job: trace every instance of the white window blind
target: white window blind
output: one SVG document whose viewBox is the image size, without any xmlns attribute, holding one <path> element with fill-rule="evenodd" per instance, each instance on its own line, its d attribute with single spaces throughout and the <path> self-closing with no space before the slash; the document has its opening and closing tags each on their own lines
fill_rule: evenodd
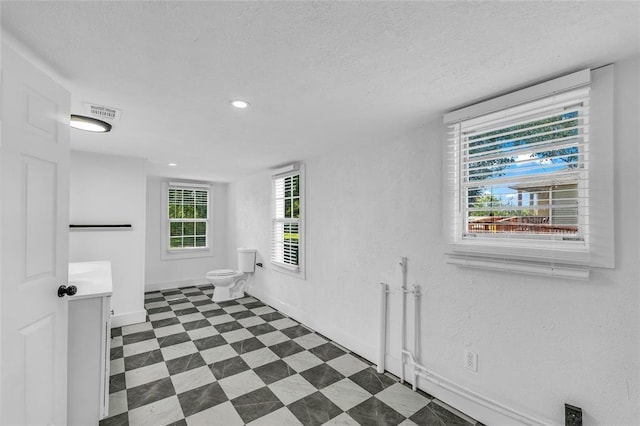
<svg viewBox="0 0 640 426">
<path fill-rule="evenodd" d="M 283 268 L 296 272 L 300 271 L 301 257 L 301 237 L 302 229 L 301 216 L 302 205 L 301 176 L 297 170 L 287 174 L 274 176 L 273 181 L 273 205 L 271 262 Z"/>
<path fill-rule="evenodd" d="M 613 66 L 607 66 L 597 70 L 585 70 L 445 114 L 446 129 L 444 211 L 447 232 L 450 242 L 447 261 L 458 265 L 580 278 L 588 278 L 590 266 L 614 267 L 613 248 Z"/>
<path fill-rule="evenodd" d="M 584 246 L 588 243 L 589 132 L 589 88 L 582 88 L 489 114 L 455 123 L 449 127 L 449 149 L 457 162 L 453 167 L 459 200 L 456 220 L 459 224 L 459 237 L 463 239 L 474 238 L 493 239 L 563 241 Z"/>
</svg>

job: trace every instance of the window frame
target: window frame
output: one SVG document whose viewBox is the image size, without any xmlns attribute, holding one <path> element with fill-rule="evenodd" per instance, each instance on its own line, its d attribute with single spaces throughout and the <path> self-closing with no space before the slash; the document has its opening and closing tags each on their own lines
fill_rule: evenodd
<svg viewBox="0 0 640 426">
<path fill-rule="evenodd" d="M 529 102 L 522 105 L 488 114 L 477 119 L 464 120 L 453 125 L 457 136 L 450 139 L 449 143 L 453 144 L 452 139 L 456 139 L 455 155 L 459 157 L 458 182 L 459 205 L 455 220 L 462 223 L 462 227 L 455 235 L 456 240 L 466 240 L 471 239 L 489 244 L 517 247 L 523 245 L 534 248 L 538 245 L 544 247 L 551 243 L 555 249 L 582 251 L 588 244 L 588 221 L 584 220 L 588 215 L 589 207 L 582 197 L 578 197 L 578 193 L 585 195 L 588 182 L 588 142 L 584 141 L 586 135 L 580 134 L 574 143 L 581 151 L 576 155 L 578 167 L 571 171 L 559 170 L 552 172 L 536 173 L 528 176 L 522 173 L 510 178 L 499 177 L 497 188 L 529 185 L 551 187 L 555 183 L 561 185 L 568 175 L 571 179 L 563 184 L 573 183 L 575 179 L 577 203 L 576 226 L 577 232 L 568 236 L 557 233 L 547 233 L 503 232 L 491 233 L 473 232 L 468 229 L 474 207 L 470 206 L 469 191 L 475 187 L 493 187 L 495 183 L 494 179 L 480 180 L 473 180 L 474 170 L 469 170 L 469 165 L 483 161 L 468 158 L 464 150 L 474 150 L 469 145 L 473 143 L 467 136 L 469 127 L 474 129 L 471 133 L 488 133 L 496 129 L 510 128 L 509 120 L 503 120 L 503 113 L 512 113 L 515 108 L 518 115 L 531 116 L 530 111 L 550 108 L 558 104 L 555 94 L 537 101 Z M 578 91 L 568 91 L 570 95 L 560 103 L 575 104 L 579 101 L 588 103 L 588 89 L 583 88 Z M 521 149 L 512 146 L 504 150 L 497 150 L 490 157 L 508 158 Z M 554 141 L 551 147 L 545 142 L 545 149 L 556 149 L 558 142 Z M 486 129 L 485 121 L 500 121 Z M 580 113 L 574 120 L 579 123 L 586 119 Z M 549 218 L 555 209 L 549 204 Z M 534 123 L 535 119 L 527 118 L 526 123 Z M 463 132 L 459 127 L 464 124 L 468 126 Z M 482 165 L 488 169 L 495 165 Z M 582 131 L 587 126 L 579 125 Z M 486 130 L 477 131 L 478 126 Z M 532 207 L 540 208 L 542 206 L 537 204 Z M 501 206 L 497 210 L 508 208 Z M 492 145 L 500 145 L 497 141 Z M 554 198 L 550 194 L 549 201 Z M 490 210 L 494 207 L 484 207 Z"/>
<path fill-rule="evenodd" d="M 590 267 L 614 268 L 613 246 L 613 65 L 594 70 L 585 70 L 539 84 L 448 113 L 443 117 L 445 146 L 449 146 L 448 129 L 454 123 L 492 113 L 586 86 L 590 87 L 590 105 L 589 180 L 587 194 L 589 229 L 584 245 L 570 241 L 556 241 L 552 239 L 498 238 L 463 238 L 463 214 L 460 182 L 461 158 L 445 148 L 444 157 L 445 164 L 443 212 L 448 243 L 447 262 L 458 265 L 497 270 L 505 270 L 542 275 L 552 275 L 583 279 L 588 278 Z"/>
<path fill-rule="evenodd" d="M 271 183 L 272 190 L 271 195 L 271 241 L 269 259 L 271 265 L 275 271 L 281 272 L 298 278 L 305 279 L 305 200 L 306 196 L 305 191 L 305 168 L 303 164 L 293 164 L 277 170 L 272 176 Z M 277 200 L 276 197 L 276 181 L 280 179 L 284 179 L 297 175 L 299 179 L 298 187 L 299 191 L 298 199 L 299 201 L 299 216 L 296 221 L 294 218 L 280 218 L 276 217 Z M 275 237 L 276 233 L 275 228 L 276 223 L 296 223 L 298 226 L 298 264 L 294 265 L 282 262 L 275 259 L 275 250 L 276 244 Z"/>
<path fill-rule="evenodd" d="M 213 185 L 204 182 L 182 181 L 167 181 L 162 184 L 161 210 L 162 214 L 161 235 L 161 257 L 163 260 L 184 259 L 207 257 L 213 256 L 213 220 L 212 216 L 213 196 Z M 207 217 L 204 221 L 206 224 L 206 247 L 192 247 L 170 248 L 170 228 L 173 221 L 169 217 L 169 189 L 182 189 L 200 191 L 207 190 Z"/>
</svg>

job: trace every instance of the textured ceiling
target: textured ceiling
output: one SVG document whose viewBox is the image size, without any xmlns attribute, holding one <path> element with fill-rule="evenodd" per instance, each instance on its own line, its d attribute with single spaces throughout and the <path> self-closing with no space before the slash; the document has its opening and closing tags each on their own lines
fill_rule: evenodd
<svg viewBox="0 0 640 426">
<path fill-rule="evenodd" d="M 175 1 L 119 2 L 1 1 L 2 30 L 53 68 L 72 94 L 72 113 L 82 113 L 84 101 L 122 109 L 122 116 L 110 134 L 95 135 L 72 130 L 73 149 L 148 158 L 151 173 L 177 177 L 231 181 L 245 175 L 347 146 L 362 147 L 399 138 L 445 111 L 527 84 L 579 69 L 598 66 L 640 53 L 640 2 L 189 2 Z M 252 107 L 242 111 L 231 108 L 228 101 L 235 98 L 247 99 Z M 168 162 L 178 163 L 178 168 L 167 168 Z"/>
</svg>

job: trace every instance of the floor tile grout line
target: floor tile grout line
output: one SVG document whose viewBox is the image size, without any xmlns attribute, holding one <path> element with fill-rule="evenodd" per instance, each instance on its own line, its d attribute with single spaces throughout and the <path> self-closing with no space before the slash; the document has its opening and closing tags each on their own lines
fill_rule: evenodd
<svg viewBox="0 0 640 426">
<path fill-rule="evenodd" d="M 250 339 L 255 339 L 259 337 L 247 329 L 254 326 L 246 326 L 240 322 L 242 319 L 254 317 L 260 318 L 264 322 L 261 324 L 267 324 L 284 319 L 289 319 L 295 324 L 291 326 L 287 326 L 282 328 L 277 328 L 273 331 L 268 332 L 266 333 L 279 332 L 281 336 L 288 338 L 283 342 L 290 342 L 298 346 L 303 354 L 305 352 L 318 359 L 321 364 L 319 365 L 324 365 L 331 370 L 337 373 L 340 378 L 338 381 L 351 378 L 355 374 L 344 375 L 330 367 L 327 363 L 334 359 L 344 355 L 348 355 L 361 362 L 366 366 L 363 370 L 359 370 L 359 372 L 368 371 L 367 369 L 371 369 L 373 365 L 370 361 L 356 353 L 338 344 L 320 333 L 315 332 L 314 329 L 299 321 L 293 317 L 287 315 L 279 311 L 272 306 L 265 303 L 251 294 L 247 294 L 247 296 L 242 300 L 250 298 L 254 300 L 225 302 L 224 304 L 216 304 L 219 310 L 227 312 L 226 315 L 230 315 L 232 321 L 227 321 L 219 324 L 222 324 L 232 322 L 239 324 L 240 328 L 234 328 L 234 330 L 244 329 L 251 333 L 251 337 L 243 339 L 237 342 L 240 345 L 234 345 L 234 342 L 227 342 L 225 346 L 226 346 L 236 353 L 235 358 L 243 359 L 240 357 L 245 354 L 244 351 L 245 344 L 250 344 L 246 341 Z M 164 312 L 170 313 L 174 315 L 166 319 L 175 318 L 180 322 L 171 324 L 164 325 L 161 327 L 155 327 L 150 319 L 148 311 L 150 308 L 144 307 L 147 312 L 147 322 L 151 328 L 155 336 L 155 330 L 176 325 L 182 325 L 183 331 L 176 334 L 185 334 L 191 339 L 185 342 L 192 342 L 198 339 L 193 339 L 189 333 L 191 331 L 211 327 L 216 330 L 215 326 L 208 321 L 209 317 L 205 317 L 198 308 L 198 306 L 205 306 L 209 303 L 203 303 L 196 305 L 193 303 L 207 301 L 207 298 L 192 300 L 189 298 L 191 297 L 195 298 L 205 296 L 211 297 L 213 287 L 205 284 L 201 286 L 194 286 L 184 287 L 180 289 L 172 289 L 161 291 L 145 292 L 145 302 L 148 300 L 154 300 L 161 298 L 165 301 L 170 309 Z M 192 322 L 201 321 L 209 322 L 207 326 L 194 329 L 188 329 L 183 326 L 189 322 L 183 323 L 180 318 L 196 314 L 196 313 L 201 315 L 204 319 L 192 321 Z M 307 347 L 301 347 L 297 344 L 295 339 L 297 339 L 312 334 L 324 340 L 326 342 L 319 345 Z M 178 294 L 183 294 L 186 300 L 183 302 L 185 305 L 184 309 L 175 310 L 171 307 L 179 304 L 170 305 L 167 299 Z M 384 376 L 379 377 L 376 372 L 373 376 L 382 390 L 386 389 L 389 385 L 385 387 L 385 383 L 382 382 L 382 377 L 386 376 L 395 383 L 399 383 L 398 378 L 389 372 L 385 372 Z M 240 305 L 246 309 L 242 310 L 235 310 L 230 314 L 243 312 L 251 312 L 252 315 L 241 318 L 229 314 L 225 309 Z M 417 394 L 426 401 L 423 409 L 429 406 L 432 401 L 437 400 L 430 395 L 418 389 Z M 116 355 L 119 355 L 117 359 L 122 359 L 123 365 L 126 358 L 124 355 L 124 347 L 130 344 L 134 344 L 139 342 L 132 342 L 125 345 L 123 337 L 121 340 L 121 346 L 117 346 L 116 348 L 121 348 L 121 353 L 118 354 L 116 350 Z M 381 391 L 373 393 L 365 389 L 365 391 L 370 395 L 369 399 L 373 398 L 382 407 L 387 407 L 397 413 L 394 409 L 383 401 L 379 400 L 374 396 Z M 339 355 L 335 355 L 330 349 L 327 353 L 325 348 L 317 349 L 328 344 L 330 344 L 342 353 Z M 271 313 L 275 313 L 283 317 L 275 320 L 266 320 L 260 316 L 269 314 Z M 265 314 L 258 314 L 252 311 L 253 309 L 257 309 L 267 307 L 273 311 Z M 291 376 L 292 375 L 287 375 L 269 384 L 263 381 L 264 386 L 260 389 L 271 389 L 270 385 Z M 169 341 L 168 338 L 177 333 L 173 333 L 160 337 L 155 337 L 155 340 L 164 342 Z M 287 374 L 289 374 L 293 371 L 296 375 L 300 375 L 301 371 L 299 372 L 294 369 L 288 364 L 286 364 Z M 112 331 L 112 337 L 115 338 L 122 336 L 122 326 L 118 331 Z M 294 327 L 303 327 L 309 332 L 304 334 L 300 335 L 298 330 L 294 329 Z M 463 420 L 455 414 L 451 412 L 446 408 L 438 404 L 441 409 Z M 252 308 L 248 308 L 244 305 L 248 305 L 252 303 L 258 303 L 261 305 Z M 196 354 L 200 354 L 204 349 L 195 348 L 197 353 L 189 355 L 190 359 Z M 291 355 L 284 355 L 284 357 L 277 353 L 275 354 L 281 361 Z M 190 391 L 189 389 L 179 394 L 174 389 L 174 395 L 177 399 L 178 396 Z M 316 390 L 311 394 L 321 393 L 317 386 L 312 384 L 312 385 Z M 265 345 L 260 348 L 270 348 L 281 343 L 277 343 L 272 345 Z M 147 360 L 153 355 L 151 350 L 144 359 Z M 249 367 L 249 370 L 242 370 L 245 371 L 253 371 L 261 366 L 254 367 Z M 162 353 L 160 355 L 161 361 L 158 362 L 168 363 L 166 362 Z M 290 405 L 307 398 L 309 396 L 293 401 Z M 205 361 L 205 366 L 211 368 L 215 363 L 210 364 Z M 125 395 L 127 394 L 126 379 L 125 380 L 125 387 L 123 390 Z M 124 371 L 119 374 L 123 374 L 134 369 L 127 370 L 125 365 Z M 188 313 L 188 309 L 195 309 L 197 312 Z M 242 350 L 240 354 L 235 347 L 235 346 L 239 346 Z M 340 412 L 347 414 L 347 410 L 340 409 Z M 291 329 L 289 333 L 284 333 L 281 331 Z M 178 342 L 173 345 L 167 345 L 167 347 L 175 346 L 181 342 Z M 405 388 L 409 388 L 408 383 L 403 383 Z M 174 376 L 174 374 L 169 373 L 168 379 Z M 185 292 L 184 289 L 197 290 L 193 291 Z M 252 349 L 248 347 L 249 353 L 257 349 Z M 252 391 L 241 394 L 239 397 L 252 392 Z M 119 416 L 127 412 L 127 417 L 129 411 L 115 415 Z M 280 401 L 285 408 L 288 405 Z M 227 397 L 226 401 L 231 401 L 231 399 Z M 128 331 L 127 335 L 134 334 Z M 412 415 L 413 416 L 417 415 L 418 411 Z M 410 418 L 403 415 L 399 414 L 405 418 Z M 151 298 L 146 296 L 152 294 Z M 146 364 L 141 364 L 140 367 L 144 366 Z M 204 292 L 209 290 L 209 294 Z M 433 411 L 430 407 L 428 411 Z M 434 411 L 433 415 L 438 415 Z M 218 381 L 216 379 L 212 384 Z M 187 309 L 187 313 L 183 312 Z M 219 333 L 216 335 L 220 335 L 223 333 Z M 322 385 L 323 389 L 326 385 Z M 441 420 L 439 415 L 437 418 Z M 303 371 L 310 371 L 307 369 Z M 228 377 L 233 377 L 233 373 L 232 375 Z M 173 381 L 169 380 L 172 384 Z M 357 382 L 356 385 L 360 386 Z M 145 404 L 140 407 L 146 406 Z M 156 321 L 162 321 L 162 319 Z M 185 419 L 183 416 L 183 422 Z M 155 401 L 150 403 L 155 403 Z"/>
</svg>

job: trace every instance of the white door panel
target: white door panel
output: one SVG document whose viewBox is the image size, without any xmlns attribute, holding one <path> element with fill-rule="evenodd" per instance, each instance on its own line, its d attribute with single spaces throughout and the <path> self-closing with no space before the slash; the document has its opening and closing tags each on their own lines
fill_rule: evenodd
<svg viewBox="0 0 640 426">
<path fill-rule="evenodd" d="M 2 114 L 0 156 L 0 245 L 1 363 L 0 371 L 1 423 L 5 425 L 62 425 L 66 424 L 67 342 L 67 298 L 57 297 L 58 285 L 67 284 L 68 241 L 69 93 L 8 46 L 2 44 Z"/>
</svg>

